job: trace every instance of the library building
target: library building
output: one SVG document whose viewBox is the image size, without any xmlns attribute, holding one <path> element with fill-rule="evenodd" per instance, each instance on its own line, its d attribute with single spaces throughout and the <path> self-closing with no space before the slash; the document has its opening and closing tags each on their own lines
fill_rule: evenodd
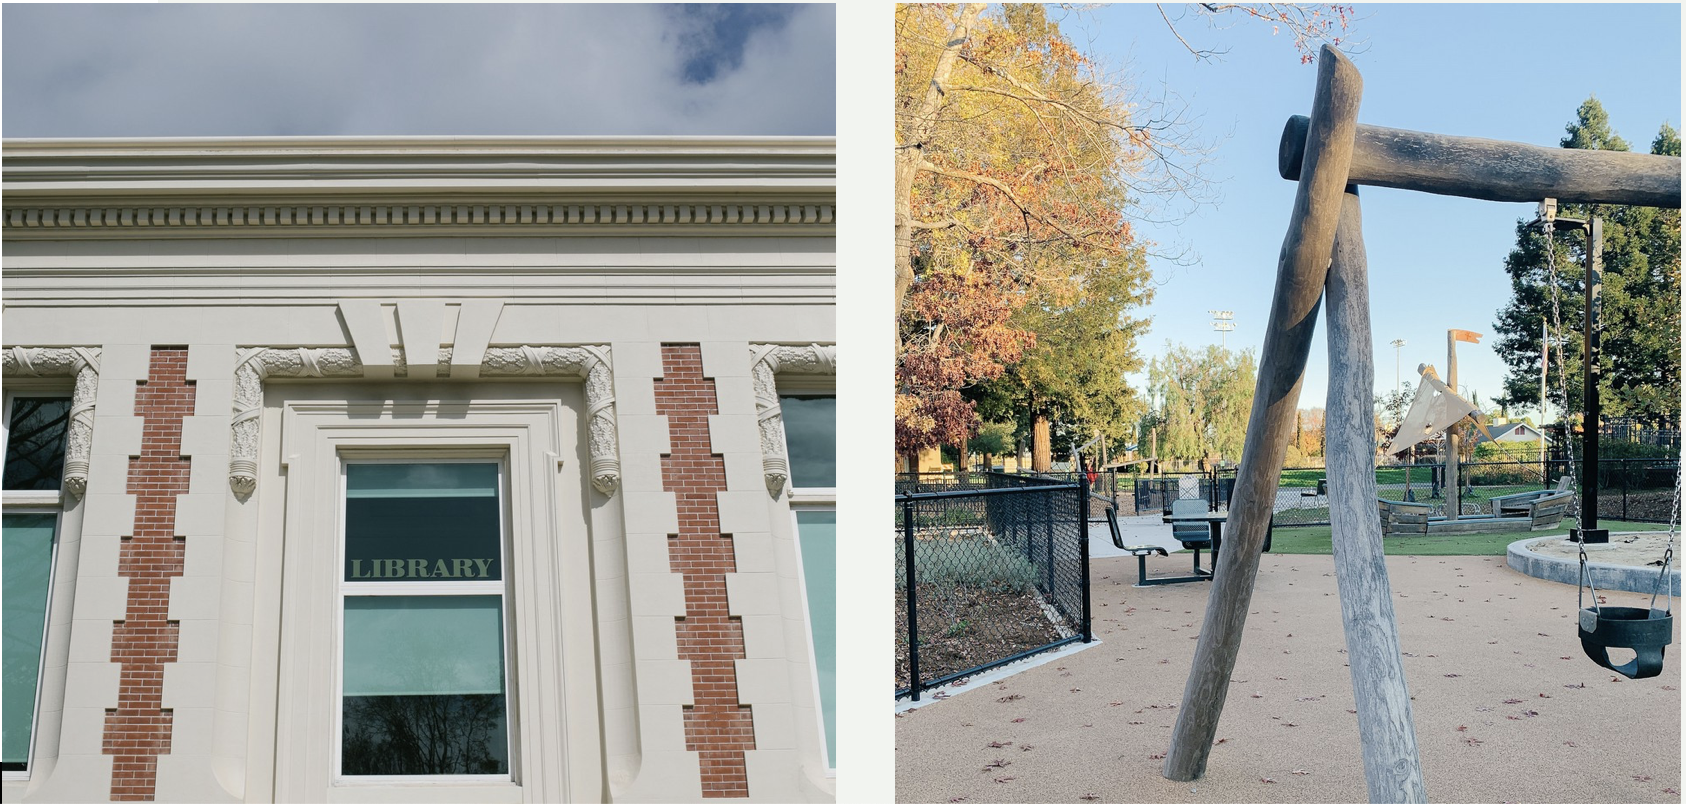
<svg viewBox="0 0 1686 804">
<path fill-rule="evenodd" d="M 831 138 L 417 138 L 7 139 L 3 147 L 3 628 L 3 797 L 6 802 L 676 802 L 720 798 L 776 803 L 836 800 L 835 141 Z"/>
</svg>

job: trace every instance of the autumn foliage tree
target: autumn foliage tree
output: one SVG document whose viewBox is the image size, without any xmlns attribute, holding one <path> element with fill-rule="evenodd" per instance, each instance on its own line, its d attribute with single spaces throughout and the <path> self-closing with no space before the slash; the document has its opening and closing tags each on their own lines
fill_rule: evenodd
<svg viewBox="0 0 1686 804">
<path fill-rule="evenodd" d="M 1084 278 L 1099 266 L 1126 274 L 1121 292 L 1109 289 L 1104 301 L 1116 311 L 1099 337 L 1115 366 L 1133 360 L 1134 328 L 1123 308 L 1145 304 L 1151 296 L 1142 245 L 1132 232 L 1131 217 L 1155 199 L 1186 197 L 1199 192 L 1198 151 L 1179 116 L 1135 95 L 1074 46 L 1042 5 L 899 5 L 896 12 L 895 289 L 897 320 L 897 451 L 906 454 L 937 444 L 961 446 L 978 425 L 974 399 L 981 384 L 996 380 L 1027 355 L 1041 355 L 1056 365 L 1058 344 L 1048 343 L 1074 331 L 1049 311 L 1093 311 Z M 1293 30 L 1297 43 L 1307 54 L 1345 14 L 1287 6 L 1198 5 L 1189 7 L 1195 15 L 1256 17 Z"/>
</svg>

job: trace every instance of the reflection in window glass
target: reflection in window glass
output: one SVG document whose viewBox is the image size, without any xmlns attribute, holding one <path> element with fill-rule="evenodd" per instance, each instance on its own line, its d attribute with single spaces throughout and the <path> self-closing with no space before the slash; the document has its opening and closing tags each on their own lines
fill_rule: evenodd
<svg viewBox="0 0 1686 804">
<path fill-rule="evenodd" d="M 431 464 L 350 464 L 346 468 L 341 774 L 345 776 L 502 775 L 510 773 L 505 668 L 501 510 L 497 464 L 435 463 Z"/>
<path fill-rule="evenodd" d="M 836 768 L 836 511 L 798 511 L 796 515 L 804 585 L 829 766 Z"/>
<path fill-rule="evenodd" d="M 32 727 L 41 662 L 56 514 L 4 514 L 0 536 L 0 620 L 0 710 L 0 770 L 27 771 Z"/>
<path fill-rule="evenodd" d="M 347 596 L 345 603 L 345 633 L 342 772 L 346 775 L 500 774 L 509 771 L 500 596 Z"/>
<path fill-rule="evenodd" d="M 12 401 L 6 448 L 4 475 L 0 485 L 6 490 L 59 490 L 62 479 L 65 444 L 71 400 L 66 398 L 43 398 L 15 397 Z"/>
<path fill-rule="evenodd" d="M 792 486 L 800 488 L 832 488 L 836 486 L 836 397 L 780 396 L 780 403 L 790 467 Z"/>
</svg>

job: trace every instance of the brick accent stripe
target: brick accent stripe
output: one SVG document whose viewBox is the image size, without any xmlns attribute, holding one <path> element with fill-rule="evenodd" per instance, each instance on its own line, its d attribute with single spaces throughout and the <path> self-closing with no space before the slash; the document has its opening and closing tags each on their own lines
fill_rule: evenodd
<svg viewBox="0 0 1686 804">
<path fill-rule="evenodd" d="M 181 454 L 182 420 L 193 411 L 195 388 L 185 377 L 187 354 L 186 348 L 153 348 L 148 379 L 137 384 L 134 411 L 144 419 L 141 456 L 131 458 L 127 491 L 138 498 L 132 535 L 122 538 L 118 573 L 129 579 L 126 617 L 114 624 L 112 661 L 122 665 L 117 707 L 106 712 L 103 753 L 114 755 L 111 801 L 150 801 L 154 798 L 157 756 L 170 751 L 173 711 L 161 708 L 164 663 L 176 661 L 179 623 L 167 620 L 171 577 L 182 575 L 185 543 L 174 535 L 176 495 L 189 491 L 189 458 Z"/>
<path fill-rule="evenodd" d="M 694 704 L 684 712 L 687 749 L 699 753 L 704 798 L 748 797 L 748 782 L 744 751 L 755 749 L 752 710 L 739 702 L 734 660 L 744 656 L 742 621 L 729 615 L 724 573 L 736 571 L 732 538 L 720 532 L 716 492 L 726 490 L 723 459 L 711 451 L 708 416 L 717 412 L 713 381 L 704 377 L 699 344 L 663 344 L 664 377 L 654 381 L 657 412 L 668 417 L 672 452 L 662 457 L 664 490 L 676 493 L 679 533 L 669 538 L 670 567 L 684 576 L 686 615 L 676 623 L 679 658 L 691 661 Z"/>
</svg>

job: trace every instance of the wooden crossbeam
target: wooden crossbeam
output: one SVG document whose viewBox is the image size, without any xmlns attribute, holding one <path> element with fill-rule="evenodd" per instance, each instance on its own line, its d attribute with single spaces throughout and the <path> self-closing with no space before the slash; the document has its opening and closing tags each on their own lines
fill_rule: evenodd
<svg viewBox="0 0 1686 804">
<path fill-rule="evenodd" d="M 1613 151 L 1555 148 L 1472 137 L 1452 136 L 1358 124 L 1348 181 L 1353 184 L 1387 187 L 1495 201 L 1533 203 L 1549 197 L 1568 203 L 1603 203 L 1680 209 L 1682 165 L 1680 157 Z M 1287 121 L 1279 146 L 1279 173 L 1285 180 L 1299 180 L 1310 119 L 1295 115 Z"/>
</svg>

